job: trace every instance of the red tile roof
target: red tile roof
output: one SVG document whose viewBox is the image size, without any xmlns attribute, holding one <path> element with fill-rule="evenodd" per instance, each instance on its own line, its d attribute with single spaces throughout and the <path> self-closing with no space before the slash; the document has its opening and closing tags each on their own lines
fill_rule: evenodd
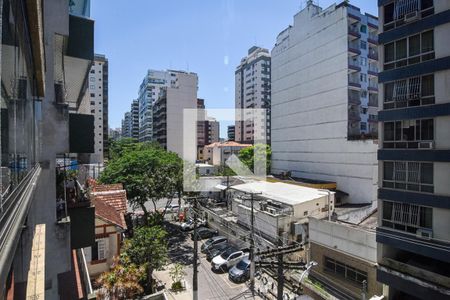
<svg viewBox="0 0 450 300">
<path fill-rule="evenodd" d="M 98 198 L 96 196 L 92 202 L 95 207 L 95 211 L 96 217 L 98 217 L 104 220 L 104 221 L 112 223 L 124 229 L 126 229 L 127 228 L 126 223 L 124 217 L 124 213 L 117 210 L 112 206 L 101 200 L 97 199 Z"/>
<path fill-rule="evenodd" d="M 127 197 L 126 192 L 123 188 L 123 185 L 120 183 L 116 184 L 94 185 L 91 194 L 91 200 L 95 207 L 95 212 L 97 216 L 103 219 L 119 226 L 124 229 L 126 229 L 126 224 L 124 219 L 124 215 L 127 210 Z"/>
<path fill-rule="evenodd" d="M 110 184 L 95 184 L 97 183 L 93 184 L 93 192 L 102 192 L 107 191 L 124 190 L 123 185 L 122 183 Z"/>
</svg>

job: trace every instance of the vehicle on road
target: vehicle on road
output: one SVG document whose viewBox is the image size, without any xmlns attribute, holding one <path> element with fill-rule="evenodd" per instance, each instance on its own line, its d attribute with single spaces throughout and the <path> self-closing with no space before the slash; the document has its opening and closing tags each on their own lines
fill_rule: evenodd
<svg viewBox="0 0 450 300">
<path fill-rule="evenodd" d="M 194 237 L 194 232 L 191 233 L 191 236 L 192 240 L 200 240 L 213 237 L 214 236 L 218 235 L 218 231 L 205 227 L 202 227 L 198 228 L 196 233 Z"/>
<path fill-rule="evenodd" d="M 213 258 L 211 262 L 212 270 L 216 272 L 223 271 L 225 271 L 231 268 L 241 260 L 244 258 L 249 256 L 249 253 L 247 253 L 234 247 L 231 247 L 225 251 L 221 254 Z"/>
<path fill-rule="evenodd" d="M 226 242 L 222 243 L 220 243 L 210 247 L 205 251 L 207 260 L 210 261 L 215 257 L 219 255 L 225 251 L 229 248 L 233 246 L 231 245 Z"/>
<path fill-rule="evenodd" d="M 248 257 L 245 257 L 245 258 L 239 261 L 235 266 L 230 269 L 228 273 L 229 275 L 229 279 L 234 282 L 239 283 L 244 282 L 248 280 L 250 276 L 250 265 L 251 263 Z"/>
<path fill-rule="evenodd" d="M 175 212 L 179 210 L 180 208 L 181 207 L 177 204 L 176 204 L 170 203 L 172 204 L 168 204 L 166 207 L 166 211 Z"/>
<path fill-rule="evenodd" d="M 184 231 L 193 230 L 194 228 L 194 224 L 193 219 L 190 219 L 185 222 L 181 224 L 181 229 Z M 202 226 L 206 226 L 206 221 L 201 219 L 198 219 L 197 221 L 197 225 L 198 227 Z"/>
<path fill-rule="evenodd" d="M 201 247 L 201 251 L 202 253 L 206 253 L 206 252 L 209 248 L 210 247 L 217 245 L 218 244 L 225 243 L 229 240 L 226 237 L 222 236 L 214 236 L 206 241 Z"/>
</svg>

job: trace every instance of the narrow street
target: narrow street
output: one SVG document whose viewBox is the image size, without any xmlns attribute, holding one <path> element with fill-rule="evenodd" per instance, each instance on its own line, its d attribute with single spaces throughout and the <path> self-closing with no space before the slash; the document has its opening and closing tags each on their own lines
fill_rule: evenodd
<svg viewBox="0 0 450 300">
<path fill-rule="evenodd" d="M 198 299 L 230 299 L 248 290 L 246 283 L 237 284 L 232 282 L 228 279 L 228 273 L 214 273 L 211 269 L 210 262 L 207 262 L 206 255 L 200 252 L 200 247 L 205 240 L 199 242 L 198 246 L 200 263 L 198 269 L 199 294 Z M 180 223 L 169 221 L 165 223 L 166 230 L 169 232 L 169 258 L 172 264 L 179 263 L 185 266 L 186 275 L 185 277 L 187 289 L 189 293 L 189 297 L 186 295 L 178 297 L 174 294 L 174 299 L 192 299 L 193 259 L 193 242 L 190 236 L 191 231 L 183 232 L 180 228 Z M 171 284 L 171 280 L 168 274 L 170 266 L 164 270 L 155 273 L 156 277 L 161 280 L 166 279 L 165 285 L 168 290 Z M 166 220 L 170 219 L 169 214 L 166 218 Z M 238 299 L 245 299 L 243 297 Z"/>
</svg>

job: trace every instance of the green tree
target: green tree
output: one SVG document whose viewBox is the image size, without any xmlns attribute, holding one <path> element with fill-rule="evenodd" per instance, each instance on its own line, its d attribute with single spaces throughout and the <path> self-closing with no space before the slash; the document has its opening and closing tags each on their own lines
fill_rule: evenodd
<svg viewBox="0 0 450 300">
<path fill-rule="evenodd" d="M 152 279 L 153 271 L 162 269 L 161 268 L 165 265 L 168 260 L 167 252 L 168 252 L 166 236 L 167 238 L 167 233 L 161 226 L 154 226 L 150 227 L 140 227 L 136 229 L 132 238 L 125 241 L 122 251 L 121 257 L 126 260 L 136 265 L 144 267 L 146 271 L 147 285 L 150 289 L 150 291 L 153 291 L 153 281 Z"/>
<path fill-rule="evenodd" d="M 243 163 L 245 165 L 253 172 L 254 172 L 254 163 L 255 159 L 257 160 L 266 156 L 266 171 L 268 175 L 270 173 L 271 159 L 271 149 L 269 145 L 266 145 L 258 144 L 253 146 L 245 148 L 241 150 L 240 151 L 238 156 L 239 158 Z"/>
<path fill-rule="evenodd" d="M 100 288 L 96 295 L 100 299 L 122 300 L 120 299 L 135 299 L 145 291 L 139 283 L 145 276 L 145 268 L 142 266 L 138 268 L 135 264 L 127 263 L 122 263 L 116 257 L 110 271 L 102 273 L 96 281 Z"/>
<path fill-rule="evenodd" d="M 124 151 L 114 159 L 109 162 L 99 179 L 100 183 L 122 183 L 127 192 L 128 199 L 133 208 L 139 208 L 144 212 L 145 221 L 149 216 L 149 212 L 145 206 L 146 202 L 152 201 L 155 213 L 157 209 L 157 203 L 160 199 L 165 198 L 172 199 L 178 192 L 181 199 L 182 185 L 180 182 L 182 178 L 181 174 L 182 170 L 182 161 L 176 153 L 166 151 L 160 147 L 153 144 L 137 144 Z"/>
<path fill-rule="evenodd" d="M 181 280 L 182 280 L 185 275 L 186 277 L 186 273 L 184 270 L 184 266 L 178 262 L 171 267 L 169 274 L 173 282 L 172 283 L 172 289 L 174 290 L 178 290 L 182 288 Z"/>
</svg>

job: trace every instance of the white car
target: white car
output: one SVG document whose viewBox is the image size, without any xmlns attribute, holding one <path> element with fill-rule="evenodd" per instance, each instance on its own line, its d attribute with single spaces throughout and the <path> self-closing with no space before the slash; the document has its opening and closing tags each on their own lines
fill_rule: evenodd
<svg viewBox="0 0 450 300">
<path fill-rule="evenodd" d="M 243 251 L 236 249 L 238 248 L 231 247 L 221 254 L 213 258 L 211 262 L 212 270 L 215 271 L 225 271 L 232 267 L 244 258 L 248 258 L 249 254 Z"/>
<path fill-rule="evenodd" d="M 194 223 L 192 218 L 181 224 L 181 229 L 184 231 L 193 230 L 194 228 Z M 197 221 L 197 225 L 198 227 L 202 226 L 206 226 L 206 221 L 201 219 L 198 219 Z"/>
</svg>

